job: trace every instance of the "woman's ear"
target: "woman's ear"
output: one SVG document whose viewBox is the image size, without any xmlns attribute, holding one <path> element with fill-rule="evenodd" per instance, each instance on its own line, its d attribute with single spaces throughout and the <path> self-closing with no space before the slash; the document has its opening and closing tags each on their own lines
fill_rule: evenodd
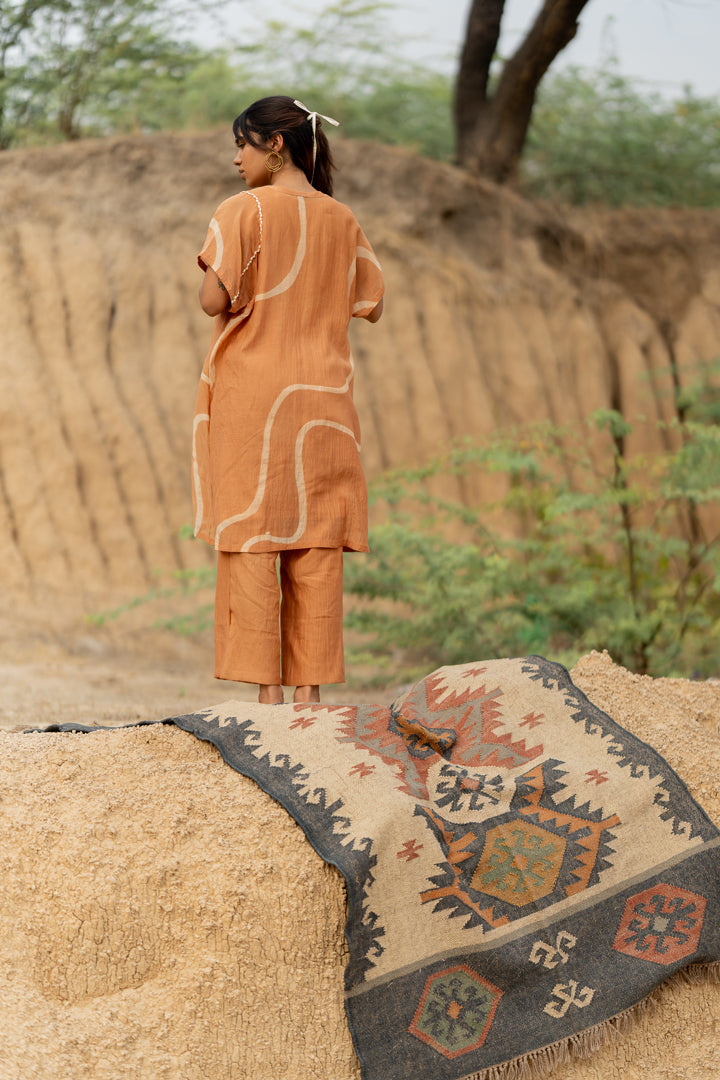
<svg viewBox="0 0 720 1080">
<path fill-rule="evenodd" d="M 284 139 L 282 133 L 275 133 L 269 141 L 269 148 L 275 152 L 280 153 L 284 147 Z"/>
</svg>

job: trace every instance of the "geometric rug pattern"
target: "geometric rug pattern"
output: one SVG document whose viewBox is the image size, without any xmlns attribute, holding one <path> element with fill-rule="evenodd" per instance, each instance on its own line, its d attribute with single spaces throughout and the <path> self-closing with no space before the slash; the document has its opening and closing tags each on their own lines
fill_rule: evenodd
<svg viewBox="0 0 720 1080">
<path fill-rule="evenodd" d="M 636 1005 L 670 975 L 688 965 L 708 965 L 720 962 L 720 833 L 662 757 L 590 703 L 562 666 L 533 657 L 441 668 L 389 706 L 291 705 L 272 707 L 231 702 L 173 720 L 179 727 L 215 744 L 231 767 L 252 778 L 291 813 L 321 857 L 341 870 L 348 888 L 346 1010 L 364 1080 L 445 1080 L 501 1074 L 561 1043 L 569 1043 Z"/>
</svg>

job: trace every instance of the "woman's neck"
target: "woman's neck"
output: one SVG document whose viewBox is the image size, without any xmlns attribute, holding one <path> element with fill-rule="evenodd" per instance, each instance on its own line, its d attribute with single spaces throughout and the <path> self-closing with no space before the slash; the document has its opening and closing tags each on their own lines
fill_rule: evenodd
<svg viewBox="0 0 720 1080">
<path fill-rule="evenodd" d="M 283 168 L 272 174 L 270 184 L 285 188 L 300 193 L 308 193 L 315 190 L 309 182 L 304 172 L 293 164 L 286 162 Z"/>
</svg>

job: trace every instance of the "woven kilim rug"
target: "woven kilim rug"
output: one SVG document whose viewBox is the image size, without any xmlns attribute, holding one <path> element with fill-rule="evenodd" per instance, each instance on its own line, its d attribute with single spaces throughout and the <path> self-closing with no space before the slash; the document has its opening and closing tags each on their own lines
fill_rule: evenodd
<svg viewBox="0 0 720 1080">
<path fill-rule="evenodd" d="M 230 766 L 253 779 L 291 813 L 321 857 L 342 870 L 349 892 L 346 1010 L 364 1080 L 450 1080 L 523 1075 L 522 1067 L 561 1060 L 567 1046 L 594 1046 L 608 1022 L 636 1006 L 661 982 L 685 966 L 720 962 L 720 834 L 661 756 L 592 705 L 561 666 L 534 657 L 443 668 L 426 678 L 392 706 L 257 706 L 231 702 L 172 722 L 217 746 Z"/>
</svg>

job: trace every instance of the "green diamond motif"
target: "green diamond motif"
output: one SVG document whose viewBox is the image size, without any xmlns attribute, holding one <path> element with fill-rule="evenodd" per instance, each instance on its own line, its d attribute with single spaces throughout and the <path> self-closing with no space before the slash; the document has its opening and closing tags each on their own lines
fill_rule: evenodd
<svg viewBox="0 0 720 1080">
<path fill-rule="evenodd" d="M 408 1031 L 446 1057 L 452 1059 L 481 1046 L 489 1032 L 502 991 L 465 965 L 458 965 L 428 977 L 416 1012 Z"/>
</svg>

